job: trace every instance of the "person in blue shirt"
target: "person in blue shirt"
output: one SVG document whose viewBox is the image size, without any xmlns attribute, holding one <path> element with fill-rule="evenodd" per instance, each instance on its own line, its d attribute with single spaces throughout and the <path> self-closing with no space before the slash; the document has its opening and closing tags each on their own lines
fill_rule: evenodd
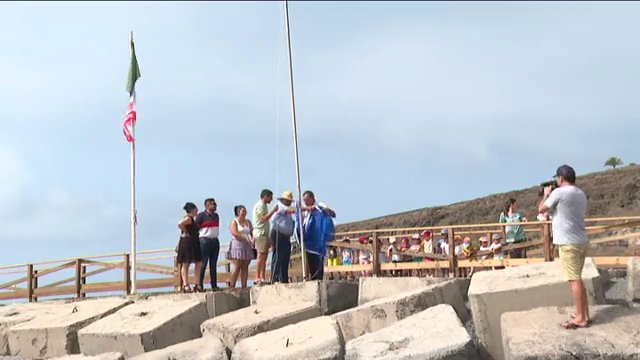
<svg viewBox="0 0 640 360">
<path fill-rule="evenodd" d="M 296 216 L 296 231 L 299 240 L 300 218 L 302 218 L 302 223 L 305 254 L 308 266 L 310 280 L 322 280 L 324 276 L 324 257 L 327 252 L 327 243 L 333 239 L 335 232 L 335 226 L 333 219 L 336 215 L 334 211 L 325 204 L 317 202 L 313 191 L 305 191 L 302 197 L 303 203 L 299 208 L 298 216 Z"/>
</svg>

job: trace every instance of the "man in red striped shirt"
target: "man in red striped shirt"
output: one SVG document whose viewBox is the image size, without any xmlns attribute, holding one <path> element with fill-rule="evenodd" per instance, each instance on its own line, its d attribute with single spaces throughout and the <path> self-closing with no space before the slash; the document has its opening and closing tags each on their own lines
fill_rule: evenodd
<svg viewBox="0 0 640 360">
<path fill-rule="evenodd" d="M 205 211 L 198 214 L 195 221 L 199 227 L 199 239 L 201 248 L 203 265 L 199 277 L 199 284 L 200 290 L 204 290 L 203 284 L 207 265 L 209 261 L 209 266 L 212 290 L 219 290 L 217 283 L 217 263 L 220 249 L 219 236 L 219 216 L 216 212 L 217 208 L 217 204 L 213 198 L 207 198 L 204 203 Z"/>
</svg>

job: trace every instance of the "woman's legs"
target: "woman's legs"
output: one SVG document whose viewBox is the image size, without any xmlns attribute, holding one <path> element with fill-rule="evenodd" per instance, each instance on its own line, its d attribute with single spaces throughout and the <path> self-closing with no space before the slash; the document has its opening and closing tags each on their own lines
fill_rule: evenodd
<svg viewBox="0 0 640 360">
<path fill-rule="evenodd" d="M 200 277 L 202 266 L 203 265 L 202 261 L 199 261 L 195 262 L 194 276 L 196 280 L 196 286 L 195 284 L 196 290 L 201 291 L 203 290 L 203 286 L 201 282 L 200 281 Z"/>
<path fill-rule="evenodd" d="M 182 280 L 183 288 L 184 289 L 188 286 L 189 286 L 188 272 L 190 263 L 181 263 L 180 265 L 179 263 L 180 272 Z"/>
<path fill-rule="evenodd" d="M 233 271 L 231 275 L 230 284 L 230 288 L 235 288 L 238 277 L 240 273 L 242 260 L 233 259 L 232 261 L 234 265 L 234 267 Z"/>
<path fill-rule="evenodd" d="M 245 260 L 241 261 L 241 286 L 243 289 L 247 288 L 248 272 L 248 271 L 250 260 Z"/>
</svg>

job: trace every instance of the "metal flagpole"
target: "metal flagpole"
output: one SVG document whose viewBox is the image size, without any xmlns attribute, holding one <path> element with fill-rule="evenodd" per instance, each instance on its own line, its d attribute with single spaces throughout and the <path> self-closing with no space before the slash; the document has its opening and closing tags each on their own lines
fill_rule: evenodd
<svg viewBox="0 0 640 360">
<path fill-rule="evenodd" d="M 300 172 L 298 144 L 297 127 L 295 106 L 294 85 L 291 41 L 290 32 L 289 15 L 288 0 L 285 0 L 285 18 L 287 35 L 289 70 L 289 75 L 291 95 L 293 129 L 294 151 L 296 166 L 296 170 L 298 197 L 299 231 L 300 235 L 301 253 L 302 265 L 303 281 L 305 281 L 307 276 L 306 256 L 305 252 L 303 226 L 303 220 L 301 207 L 302 197 Z"/>
<path fill-rule="evenodd" d="M 131 147 L 131 257 L 131 285 L 130 294 L 136 294 L 136 281 L 137 277 L 136 262 L 137 219 L 136 208 L 136 175 L 135 144 L 136 140 L 135 135 L 135 121 L 133 121 L 131 127 L 132 128 L 131 133 L 133 139 L 130 143 Z M 133 32 L 130 33 L 131 52 L 131 56 L 133 56 Z M 135 89 L 132 95 L 134 103 L 135 105 Z"/>
</svg>

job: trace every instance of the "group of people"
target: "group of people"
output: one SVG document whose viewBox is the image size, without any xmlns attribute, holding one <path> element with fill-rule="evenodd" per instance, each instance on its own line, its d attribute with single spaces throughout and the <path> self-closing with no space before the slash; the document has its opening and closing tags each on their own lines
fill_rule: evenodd
<svg viewBox="0 0 640 360">
<path fill-rule="evenodd" d="M 253 222 L 249 219 L 246 207 L 242 205 L 234 206 L 234 217 L 228 225 L 232 238 L 225 252 L 226 258 L 233 263 L 234 267 L 230 277 L 230 287 L 234 289 L 239 278 L 243 289 L 247 287 L 249 263 L 256 258 L 256 271 L 255 284 L 279 282 L 284 283 L 289 281 L 288 271 L 291 254 L 292 236 L 304 239 L 305 253 L 312 279 L 322 278 L 324 274 L 324 257 L 328 241 L 333 237 L 335 212 L 326 205 L 317 202 L 312 191 L 305 191 L 302 196 L 303 204 L 294 206 L 295 200 L 292 192 L 286 190 L 270 210 L 269 205 L 273 200 L 273 192 L 267 188 L 260 192 L 260 198 L 253 208 L 252 215 Z M 204 211 L 198 212 L 197 206 L 189 201 L 183 208 L 186 213 L 177 224 L 181 232 L 176 252 L 183 286 L 182 292 L 203 292 L 207 263 L 209 267 L 210 277 L 212 291 L 218 290 L 217 281 L 217 264 L 220 252 L 220 220 L 215 199 L 209 198 L 204 201 Z M 266 265 L 268 254 L 272 248 L 271 278 L 266 280 Z M 196 283 L 191 287 L 189 280 L 189 266 L 195 264 Z M 302 228 L 302 233 L 294 231 L 298 228 Z"/>
<path fill-rule="evenodd" d="M 288 271 L 291 252 L 291 237 L 302 238 L 311 279 L 324 279 L 324 257 L 328 258 L 328 266 L 372 263 L 373 255 L 370 250 L 362 249 L 356 251 L 348 246 L 327 248 L 328 242 L 333 239 L 335 212 L 325 205 L 318 203 L 311 191 L 304 192 L 301 205 L 292 206 L 294 202 L 293 193 L 285 191 L 274 208 L 268 209 L 274 194 L 269 190 L 263 190 L 252 214 L 255 227 L 247 217 L 247 209 L 241 205 L 234 207 L 234 218 L 228 226 L 233 238 L 227 251 L 227 258 L 236 265 L 231 277 L 231 287 L 240 276 L 242 287 L 247 287 L 248 267 L 251 260 L 257 258 L 256 284 L 265 283 L 266 261 L 269 249 L 273 249 L 272 254 L 271 282 L 288 282 Z M 588 327 L 590 323 L 586 292 L 581 276 L 588 247 L 588 240 L 585 223 L 587 199 L 583 191 L 575 186 L 576 176 L 574 169 L 567 165 L 563 165 L 558 168 L 554 177 L 557 186 L 545 186 L 538 210 L 537 220 L 552 220 L 553 244 L 558 247 L 559 257 L 576 306 L 576 313 L 560 326 L 569 329 Z M 216 265 L 220 249 L 219 236 L 219 219 L 214 198 L 204 201 L 205 211 L 199 213 L 194 203 L 188 203 L 183 207 L 187 214 L 178 223 L 181 233 L 177 256 L 184 285 L 183 291 L 203 291 L 203 282 L 207 263 L 209 264 L 212 288 L 217 289 Z M 442 238 L 434 244 L 432 233 L 428 231 L 412 236 L 412 244 L 409 237 L 404 237 L 398 245 L 396 237 L 389 237 L 389 246 L 378 255 L 382 262 L 432 261 L 426 257 L 409 253 L 433 253 L 448 256 L 451 250 L 447 229 L 440 231 Z M 502 259 L 506 255 L 503 249 L 503 234 L 494 234 L 491 239 L 479 237 L 480 249 L 474 249 L 471 238 L 454 237 L 454 252 L 460 256 Z M 524 229 L 519 223 L 528 220 L 517 211 L 515 199 L 509 199 L 499 218 L 499 223 L 505 223 L 506 244 L 516 244 L 526 240 Z M 200 277 L 193 289 L 189 286 L 188 271 L 190 263 L 195 263 L 195 272 Z M 526 257 L 524 250 L 512 249 L 509 254 L 511 258 Z M 363 245 L 372 243 L 373 238 L 359 237 L 358 242 Z M 351 239 L 345 238 L 345 246 Z"/>
</svg>

